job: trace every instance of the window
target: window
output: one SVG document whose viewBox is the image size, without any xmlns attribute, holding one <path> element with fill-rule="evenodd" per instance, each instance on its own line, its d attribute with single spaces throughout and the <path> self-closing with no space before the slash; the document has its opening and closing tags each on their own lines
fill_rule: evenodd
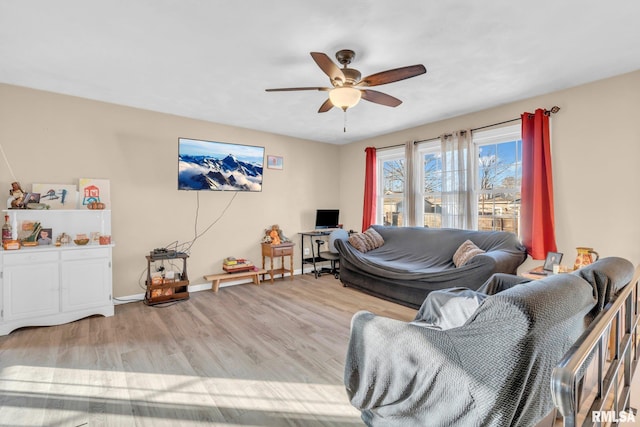
<svg viewBox="0 0 640 427">
<path fill-rule="evenodd" d="M 419 209 L 416 218 L 419 225 L 435 228 L 440 228 L 442 223 L 442 164 L 440 150 L 440 144 L 438 141 L 419 147 L 418 152 L 419 161 L 416 166 L 420 168 L 420 185 L 418 191 L 422 194 L 416 199 Z"/>
<path fill-rule="evenodd" d="M 403 214 L 405 203 L 405 167 L 404 148 L 380 151 L 377 155 L 378 163 L 378 169 L 377 174 L 378 178 L 377 223 L 386 225 L 401 226 L 405 225 L 405 219 Z"/>
<path fill-rule="evenodd" d="M 405 152 L 404 147 L 378 151 L 378 214 L 377 223 L 396 226 L 413 225 L 437 228 L 442 227 L 442 194 L 443 184 L 441 146 L 439 140 L 422 143 L 416 146 L 415 171 L 406 171 Z M 519 233 L 519 229 L 522 170 L 522 145 L 520 124 L 473 133 L 473 141 L 477 148 L 476 179 L 474 191 L 477 204 L 477 230 L 501 230 Z M 416 179 L 415 206 L 407 206 L 406 187 L 407 179 Z M 416 224 L 406 224 L 406 209 L 416 209 Z"/>
<path fill-rule="evenodd" d="M 522 170 L 522 142 L 520 134 L 520 126 L 511 126 L 494 130 L 474 133 L 474 142 L 477 146 L 478 155 L 477 174 L 477 186 L 478 230 L 499 230 L 508 231 L 518 234 L 519 228 Z"/>
</svg>

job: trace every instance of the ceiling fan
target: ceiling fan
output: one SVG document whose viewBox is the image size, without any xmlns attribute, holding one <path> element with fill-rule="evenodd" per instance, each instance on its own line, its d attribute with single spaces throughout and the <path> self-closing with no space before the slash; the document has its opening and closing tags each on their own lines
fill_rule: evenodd
<svg viewBox="0 0 640 427">
<path fill-rule="evenodd" d="M 329 98 L 321 106 L 317 112 L 321 113 L 326 112 L 335 106 L 345 111 L 354 106 L 362 99 L 375 103 L 395 108 L 403 102 L 394 97 L 378 91 L 368 89 L 368 87 L 381 85 L 406 79 L 426 73 L 426 68 L 421 64 L 392 69 L 361 78 L 361 74 L 358 70 L 347 67 L 355 57 L 355 51 L 346 49 L 337 52 L 335 57 L 344 68 L 340 69 L 326 54 L 319 52 L 310 52 L 311 56 L 324 73 L 329 76 L 332 87 L 301 87 L 266 89 L 266 92 L 314 90 L 329 92 Z"/>
</svg>

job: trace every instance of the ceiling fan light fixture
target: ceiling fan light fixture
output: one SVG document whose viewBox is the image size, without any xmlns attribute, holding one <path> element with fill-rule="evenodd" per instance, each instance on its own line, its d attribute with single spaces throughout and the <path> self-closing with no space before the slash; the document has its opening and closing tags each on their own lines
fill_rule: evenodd
<svg viewBox="0 0 640 427">
<path fill-rule="evenodd" d="M 337 107 L 345 111 L 349 108 L 351 108 L 358 104 L 361 98 L 362 94 L 360 90 L 352 87 L 338 87 L 333 89 L 329 93 L 329 98 L 332 104 Z"/>
</svg>

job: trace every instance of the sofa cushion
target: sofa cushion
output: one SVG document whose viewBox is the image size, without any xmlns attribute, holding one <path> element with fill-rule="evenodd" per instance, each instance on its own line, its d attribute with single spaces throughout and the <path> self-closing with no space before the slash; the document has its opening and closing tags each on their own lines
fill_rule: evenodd
<svg viewBox="0 0 640 427">
<path fill-rule="evenodd" d="M 370 250 L 378 248 L 384 244 L 384 240 L 378 232 L 371 228 L 369 228 L 363 233 L 357 233 L 350 236 L 348 240 L 351 245 L 359 251 L 364 253 Z"/>
<path fill-rule="evenodd" d="M 467 241 L 463 242 L 453 255 L 453 261 L 456 267 L 460 267 L 464 265 L 469 261 L 475 256 L 482 253 L 485 253 L 485 251 L 479 248 L 470 240 L 465 240 Z"/>
</svg>

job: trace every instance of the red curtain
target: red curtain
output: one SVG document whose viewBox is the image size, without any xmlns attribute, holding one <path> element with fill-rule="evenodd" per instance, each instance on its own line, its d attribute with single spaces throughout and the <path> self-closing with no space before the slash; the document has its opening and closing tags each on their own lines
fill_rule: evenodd
<svg viewBox="0 0 640 427">
<path fill-rule="evenodd" d="M 365 174 L 364 197 L 362 227 L 363 232 L 367 230 L 371 225 L 375 223 L 376 213 L 376 176 L 377 164 L 375 147 L 369 147 L 365 148 L 366 155 Z"/>
<path fill-rule="evenodd" d="M 528 113 L 522 113 L 522 178 L 521 201 L 521 236 L 529 254 L 534 259 L 545 259 L 547 252 L 557 252 L 555 237 L 553 187 L 548 114 L 544 109 L 537 109 L 534 114 Z"/>
</svg>

